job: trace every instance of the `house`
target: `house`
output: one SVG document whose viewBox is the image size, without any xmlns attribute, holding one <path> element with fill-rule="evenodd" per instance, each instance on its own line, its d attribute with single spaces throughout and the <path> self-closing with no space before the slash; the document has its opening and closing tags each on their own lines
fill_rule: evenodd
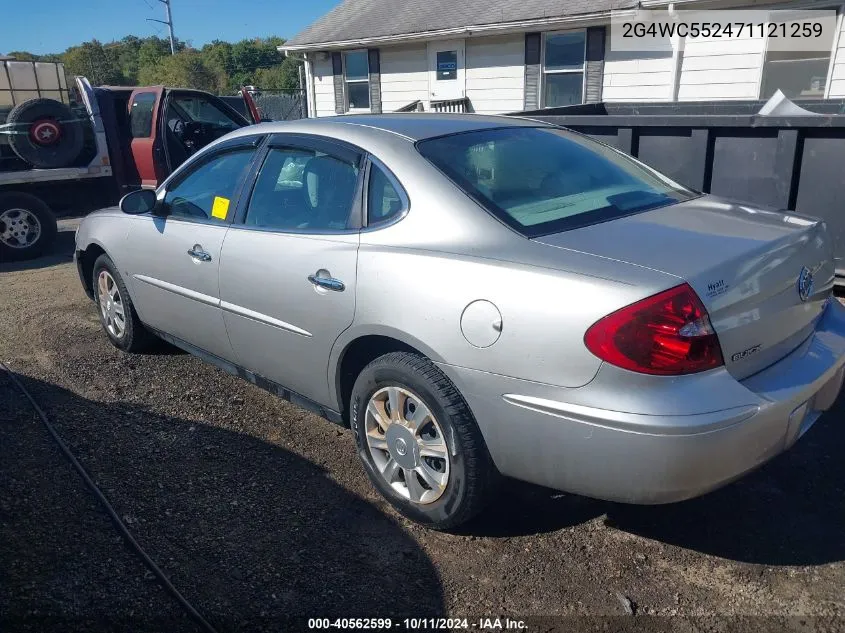
<svg viewBox="0 0 845 633">
<path fill-rule="evenodd" d="M 792 98 L 845 97 L 845 41 L 842 3 L 809 1 L 770 3 L 765 0 L 745 0 L 745 4 L 724 0 L 639 0 L 393 0 L 347 0 L 280 47 L 283 52 L 301 56 L 305 62 L 309 116 L 326 116 L 351 112 L 388 112 L 400 110 L 462 111 L 493 114 L 600 101 L 646 101 L 749 100 L 767 98 L 779 88 Z M 639 8 L 664 11 L 698 8 L 831 9 L 838 11 L 824 52 L 779 52 L 768 44 L 767 33 L 751 34 L 728 42 L 703 37 L 667 40 L 665 50 L 630 52 L 611 50 L 611 12 L 635 11 Z"/>
</svg>

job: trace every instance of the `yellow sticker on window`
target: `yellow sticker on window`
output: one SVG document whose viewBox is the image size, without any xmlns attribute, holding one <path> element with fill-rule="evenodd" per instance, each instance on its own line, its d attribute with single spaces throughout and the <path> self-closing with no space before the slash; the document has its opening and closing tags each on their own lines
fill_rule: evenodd
<svg viewBox="0 0 845 633">
<path fill-rule="evenodd" d="M 213 201 L 211 213 L 212 217 L 220 219 L 225 219 L 227 216 L 230 203 L 230 200 L 227 198 L 216 196 Z"/>
</svg>

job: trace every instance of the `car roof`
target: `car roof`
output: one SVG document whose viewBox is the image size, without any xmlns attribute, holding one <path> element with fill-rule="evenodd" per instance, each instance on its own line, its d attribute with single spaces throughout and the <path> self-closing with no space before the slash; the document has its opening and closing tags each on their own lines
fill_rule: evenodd
<svg viewBox="0 0 845 633">
<path fill-rule="evenodd" d="M 301 130 L 319 133 L 331 124 L 346 124 L 352 126 L 367 127 L 392 133 L 413 141 L 417 141 L 434 137 L 479 130 L 507 127 L 534 127 L 548 125 L 539 121 L 522 118 L 507 116 L 464 114 L 417 113 L 377 114 L 345 115 L 329 117 L 302 119 L 296 122 Z M 261 124 L 267 132 L 284 132 L 289 130 L 283 122 Z"/>
</svg>

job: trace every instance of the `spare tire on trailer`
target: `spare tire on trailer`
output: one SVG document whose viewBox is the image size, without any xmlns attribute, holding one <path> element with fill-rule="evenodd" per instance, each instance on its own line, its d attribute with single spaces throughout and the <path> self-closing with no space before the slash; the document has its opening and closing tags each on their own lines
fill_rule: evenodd
<svg viewBox="0 0 845 633">
<path fill-rule="evenodd" d="M 34 195 L 20 192 L 0 192 L 0 262 L 29 259 L 39 256 L 53 244 L 57 234 L 57 220 L 47 204 Z"/>
<path fill-rule="evenodd" d="M 6 123 L 11 125 L 12 133 L 9 137 L 9 143 L 16 154 L 24 161 L 37 168 L 56 168 L 70 165 L 79 155 L 84 145 L 84 130 L 82 124 L 68 106 L 52 99 L 41 98 L 26 101 L 14 107 L 8 115 Z"/>
</svg>

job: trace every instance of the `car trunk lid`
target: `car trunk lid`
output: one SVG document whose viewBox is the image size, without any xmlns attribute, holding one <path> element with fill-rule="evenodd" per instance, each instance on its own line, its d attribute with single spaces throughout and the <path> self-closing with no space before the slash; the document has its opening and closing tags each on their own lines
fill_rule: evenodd
<svg viewBox="0 0 845 633">
<path fill-rule="evenodd" d="M 831 292 L 834 278 L 832 250 L 825 226 L 821 221 L 798 215 L 767 211 L 708 196 L 582 228 L 536 238 L 536 242 L 609 258 L 671 274 L 690 284 L 705 305 L 721 345 L 726 367 L 738 379 L 752 375 L 787 355 L 811 334 Z"/>
</svg>

